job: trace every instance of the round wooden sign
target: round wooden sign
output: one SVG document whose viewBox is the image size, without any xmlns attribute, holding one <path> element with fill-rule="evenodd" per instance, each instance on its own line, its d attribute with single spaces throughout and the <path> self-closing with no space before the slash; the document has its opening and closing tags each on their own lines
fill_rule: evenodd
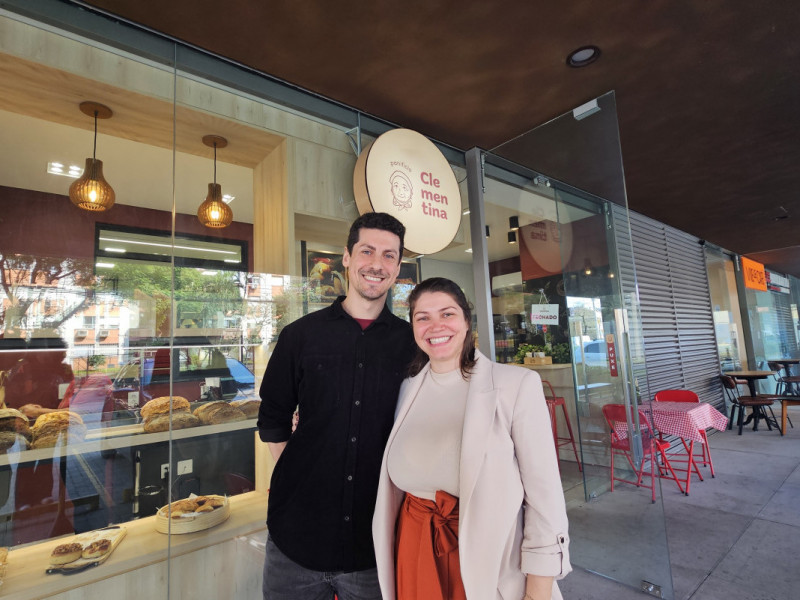
<svg viewBox="0 0 800 600">
<path fill-rule="evenodd" d="M 435 253 L 447 247 L 455 237 L 461 221 L 461 198 L 457 180 L 447 160 L 431 141 L 419 133 L 405 129 L 394 129 L 383 134 L 364 150 L 358 158 L 354 172 L 354 193 L 359 213 L 373 212 L 386 212 L 400 220 L 406 226 L 405 247 L 409 253 L 426 255 Z"/>
</svg>

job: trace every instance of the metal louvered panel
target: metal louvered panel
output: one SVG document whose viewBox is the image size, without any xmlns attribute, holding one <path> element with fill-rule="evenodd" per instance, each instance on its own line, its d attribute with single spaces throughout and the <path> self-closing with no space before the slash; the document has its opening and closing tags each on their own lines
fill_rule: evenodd
<svg viewBox="0 0 800 600">
<path fill-rule="evenodd" d="M 697 238 L 634 212 L 629 217 L 632 241 L 627 236 L 628 221 L 624 208 L 614 205 L 612 211 L 623 294 L 638 289 L 646 362 L 646 381 L 636 372 L 643 398 L 651 398 L 659 389 L 682 388 L 694 390 L 702 400 L 724 410 L 724 399 L 719 380 L 719 363 L 704 251 Z M 630 263 L 632 256 L 635 261 L 635 281 L 634 265 Z"/>
</svg>

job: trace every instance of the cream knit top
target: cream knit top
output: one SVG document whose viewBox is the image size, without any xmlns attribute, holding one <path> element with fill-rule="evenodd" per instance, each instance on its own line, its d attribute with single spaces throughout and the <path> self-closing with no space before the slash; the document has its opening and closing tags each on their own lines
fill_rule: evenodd
<svg viewBox="0 0 800 600">
<path fill-rule="evenodd" d="M 467 395 L 469 384 L 462 376 L 460 368 L 450 372 L 440 374 L 429 370 L 405 418 L 397 431 L 387 457 L 388 472 L 395 485 L 402 490 L 421 498 L 434 500 L 436 491 L 441 490 L 459 498 L 459 472 L 462 434 Z"/>
</svg>

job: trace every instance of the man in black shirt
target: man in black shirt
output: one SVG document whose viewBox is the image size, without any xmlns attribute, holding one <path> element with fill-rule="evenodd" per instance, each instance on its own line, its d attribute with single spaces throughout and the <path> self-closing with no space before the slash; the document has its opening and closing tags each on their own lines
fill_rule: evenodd
<svg viewBox="0 0 800 600">
<path fill-rule="evenodd" d="M 271 481 L 267 524 L 269 529 L 263 591 L 265 600 L 323 600 L 337 595 L 340 600 L 381 599 L 377 578 L 371 528 L 382 455 L 393 421 L 398 391 L 415 348 L 410 324 L 389 312 L 385 299 L 399 272 L 405 228 L 396 218 L 384 213 L 366 213 L 352 224 L 343 258 L 349 281 L 347 294 L 327 308 L 301 318 L 283 329 L 269 361 L 260 390 L 262 400 L 258 422 L 259 434 L 277 461 Z M 299 425 L 292 435 L 291 428 L 294 409 L 299 409 Z"/>
</svg>

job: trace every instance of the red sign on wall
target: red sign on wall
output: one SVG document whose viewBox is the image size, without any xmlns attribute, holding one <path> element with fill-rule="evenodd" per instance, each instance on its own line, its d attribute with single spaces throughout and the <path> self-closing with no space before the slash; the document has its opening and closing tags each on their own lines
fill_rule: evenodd
<svg viewBox="0 0 800 600">
<path fill-rule="evenodd" d="M 610 374 L 613 378 L 618 376 L 617 361 L 616 351 L 615 347 L 614 338 L 613 334 L 606 335 L 607 351 L 609 365 Z"/>
</svg>

